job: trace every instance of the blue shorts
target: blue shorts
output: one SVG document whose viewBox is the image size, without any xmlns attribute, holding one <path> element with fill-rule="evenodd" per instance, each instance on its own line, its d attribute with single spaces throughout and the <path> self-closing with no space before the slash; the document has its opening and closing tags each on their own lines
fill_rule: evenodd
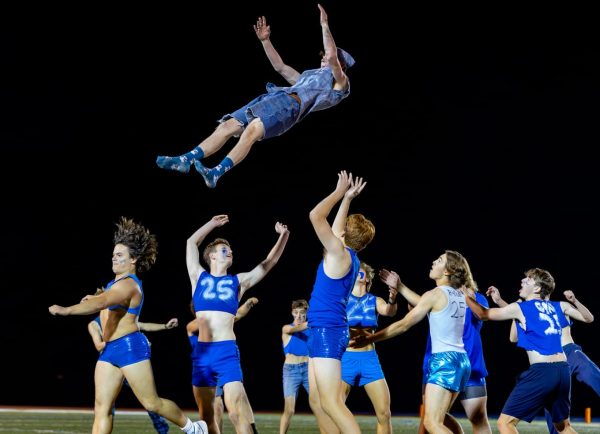
<svg viewBox="0 0 600 434">
<path fill-rule="evenodd" d="M 564 361 L 554 363 L 536 363 L 531 365 L 529 369 L 518 376 L 516 385 L 509 396 L 503 408 L 502 413 L 530 423 L 544 407 L 550 412 L 553 422 L 558 423 L 568 418 L 570 411 L 570 394 L 571 378 L 568 364 Z"/>
<path fill-rule="evenodd" d="M 301 385 L 302 385 L 307 393 L 309 393 L 308 366 L 308 361 L 303 363 L 295 364 L 284 363 L 283 368 L 283 386 L 284 398 L 292 396 L 297 397 L 298 391 Z"/>
<path fill-rule="evenodd" d="M 229 119 L 234 118 L 240 122 L 245 128 L 250 122 L 256 118 L 260 118 L 265 128 L 265 134 L 263 139 L 266 139 L 281 135 L 288 130 L 297 122 L 300 112 L 300 103 L 284 91 L 279 91 L 272 93 L 267 93 L 259 96 L 241 108 L 232 113 L 225 115 L 219 122 L 223 122 Z"/>
<path fill-rule="evenodd" d="M 209 387 L 222 386 L 230 382 L 239 381 L 243 381 L 239 352 L 238 348 L 234 340 L 223 341 L 208 343 L 200 342 L 194 347 L 192 355 L 192 385 L 198 387 Z"/>
<path fill-rule="evenodd" d="M 119 368 L 146 360 L 149 360 L 151 355 L 150 344 L 148 340 L 144 334 L 138 331 L 121 337 L 113 341 L 108 341 L 98 360 L 109 363 Z"/>
<path fill-rule="evenodd" d="M 343 354 L 342 361 L 342 380 L 351 386 L 363 386 L 372 382 L 385 378 L 375 349 L 370 351 L 347 351 Z"/>
<path fill-rule="evenodd" d="M 349 331 L 347 326 L 342 327 L 329 328 L 321 327 L 311 327 L 307 343 L 309 357 L 313 358 L 317 357 L 322 358 L 331 358 L 341 360 L 349 342 Z"/>
<path fill-rule="evenodd" d="M 433 353 L 429 359 L 428 374 L 426 380 L 426 384 L 434 384 L 454 392 L 459 392 L 463 390 L 470 376 L 470 363 L 466 353 L 451 351 L 446 352 Z"/>
</svg>

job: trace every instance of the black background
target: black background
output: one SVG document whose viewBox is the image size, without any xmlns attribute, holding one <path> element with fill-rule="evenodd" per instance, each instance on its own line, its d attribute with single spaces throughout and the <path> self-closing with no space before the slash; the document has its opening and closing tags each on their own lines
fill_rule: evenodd
<svg viewBox="0 0 600 434">
<path fill-rule="evenodd" d="M 365 178 L 369 184 L 350 210 L 366 214 L 377 225 L 376 239 L 360 256 L 374 267 L 395 269 L 409 286 L 420 292 L 434 287 L 427 274 L 432 261 L 445 249 L 457 249 L 467 257 L 481 289 L 496 284 L 508 300 L 515 299 L 524 270 L 535 266 L 549 269 L 557 280 L 556 300 L 569 288 L 596 314 L 598 258 L 596 150 L 600 68 L 597 32 L 590 11 L 492 6 L 481 8 L 396 5 L 393 12 L 387 2 L 326 2 L 331 28 L 337 44 L 352 53 L 358 63 L 349 71 L 353 93 L 337 107 L 313 114 L 282 136 L 256 144 L 247 159 L 209 190 L 196 172 L 185 175 L 156 168 L 156 155 L 177 155 L 187 151 L 216 128 L 216 120 L 263 92 L 266 81 L 285 83 L 272 69 L 252 29 L 257 16 L 265 14 L 272 27 L 272 41 L 285 61 L 299 71 L 318 67 L 322 41 L 316 2 L 254 2 L 236 4 L 103 7 L 19 11 L 5 16 L 1 60 L 1 114 L 3 231 L 2 266 L 3 315 L 0 336 L 3 342 L 1 404 L 92 406 L 95 350 L 85 328 L 90 317 L 51 317 L 46 308 L 53 303 L 69 305 L 111 280 L 112 232 L 120 215 L 141 221 L 159 237 L 158 263 L 143 277 L 146 299 L 140 320 L 159 323 L 178 316 L 181 328 L 148 335 L 154 347 L 152 360 L 159 392 L 189 409 L 194 407 L 190 384 L 189 346 L 183 325 L 192 318 L 187 308 L 191 293 L 185 266 L 185 239 L 215 214 L 228 213 L 231 222 L 210 235 L 229 239 L 236 257 L 231 272 L 248 271 L 266 256 L 276 239 L 275 221 L 287 223 L 292 235 L 277 267 L 247 295 L 260 298 L 260 303 L 236 328 L 248 394 L 255 410 L 281 410 L 281 326 L 290 321 L 290 301 L 309 296 L 322 249 L 308 219 L 309 210 L 335 187 L 338 173 L 342 168 Z M 427 330 L 425 320 L 404 335 L 377 346 L 392 395 L 392 412 L 417 413 L 420 400 L 421 365 Z M 488 369 L 489 413 L 499 413 L 517 374 L 527 367 L 526 354 L 508 342 L 509 323 L 486 323 L 482 332 Z M 597 323 L 574 326 L 573 336 L 593 360 L 599 360 Z M 583 416 L 583 407 L 599 403 L 591 390 L 574 381 L 573 416 Z M 353 411 L 372 411 L 363 390 L 355 390 L 348 401 Z M 139 406 L 127 389 L 116 402 L 119 407 Z M 232 146 L 233 140 L 206 163 L 215 166 Z M 385 297 L 384 285 L 375 283 L 373 293 Z M 308 410 L 305 399 L 299 399 L 298 410 Z"/>
</svg>

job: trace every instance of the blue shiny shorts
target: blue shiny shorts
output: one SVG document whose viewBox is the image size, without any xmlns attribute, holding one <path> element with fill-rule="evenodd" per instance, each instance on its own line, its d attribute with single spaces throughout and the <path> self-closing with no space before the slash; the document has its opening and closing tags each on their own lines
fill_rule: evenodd
<svg viewBox="0 0 600 434">
<path fill-rule="evenodd" d="M 113 341 L 108 341 L 98 360 L 109 363 L 119 368 L 146 360 L 149 360 L 151 355 L 150 344 L 148 340 L 144 334 L 138 331 L 121 337 Z"/>
<path fill-rule="evenodd" d="M 224 116 L 219 122 L 223 122 L 229 119 L 234 118 L 240 122 L 245 128 L 250 122 L 256 118 L 260 118 L 265 128 L 265 134 L 263 139 L 266 139 L 281 135 L 292 127 L 296 123 L 300 113 L 300 103 L 285 92 L 279 91 L 280 92 L 268 93 L 259 96 L 241 108 L 230 114 Z"/>
<path fill-rule="evenodd" d="M 346 351 L 343 356 L 341 365 L 342 373 L 342 380 L 351 386 L 363 386 L 372 382 L 380 380 L 385 378 L 381 366 L 378 356 L 375 350 L 369 351 Z"/>
<path fill-rule="evenodd" d="M 471 366 L 467 354 L 461 352 L 449 351 L 447 352 L 433 353 L 430 358 L 426 383 L 431 384 L 435 384 L 448 390 L 455 392 L 459 392 L 464 389 L 470 376 Z"/>
<path fill-rule="evenodd" d="M 198 342 L 193 350 L 192 357 L 192 385 L 199 387 L 209 387 L 222 386 L 230 382 L 239 381 L 243 381 L 239 352 L 238 348 L 234 340 L 223 341 L 207 343 L 203 342 Z"/>
<path fill-rule="evenodd" d="M 341 360 L 349 342 L 349 331 L 347 326 L 342 327 L 329 328 L 321 327 L 311 327 L 307 344 L 309 357 L 314 358 L 331 358 Z"/>
<path fill-rule="evenodd" d="M 309 391 L 308 368 L 308 362 L 295 364 L 284 363 L 283 368 L 283 386 L 284 398 L 291 396 L 297 397 L 300 386 L 303 386 L 308 395 Z"/>
</svg>

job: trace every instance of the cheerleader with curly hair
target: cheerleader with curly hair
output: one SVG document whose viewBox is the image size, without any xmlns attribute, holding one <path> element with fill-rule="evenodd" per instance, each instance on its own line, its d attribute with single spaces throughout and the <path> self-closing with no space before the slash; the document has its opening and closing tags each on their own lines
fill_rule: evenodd
<svg viewBox="0 0 600 434">
<path fill-rule="evenodd" d="M 142 405 L 149 411 L 159 414 L 177 425 L 187 434 L 202 434 L 207 433 L 206 423 L 202 421 L 192 422 L 174 402 L 159 397 L 156 390 L 150 358 L 150 346 L 148 340 L 140 331 L 138 321 L 144 298 L 141 280 L 137 277 L 137 273 L 149 270 L 156 260 L 157 254 L 157 239 L 148 229 L 132 220 L 121 217 L 114 236 L 114 247 L 112 257 L 112 269 L 115 277 L 99 295 L 87 295 L 77 304 L 66 307 L 54 305 L 48 309 L 52 315 L 84 315 L 91 314 L 107 309 L 108 313 L 103 329 L 103 341 L 107 343 L 98 360 L 95 371 L 95 415 L 93 427 L 93 434 L 111 433 L 113 424 L 112 408 L 125 378 Z"/>
</svg>

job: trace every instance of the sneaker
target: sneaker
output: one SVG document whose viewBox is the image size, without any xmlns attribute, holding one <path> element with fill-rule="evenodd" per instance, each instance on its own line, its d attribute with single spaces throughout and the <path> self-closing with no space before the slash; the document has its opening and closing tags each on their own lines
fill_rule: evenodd
<svg viewBox="0 0 600 434">
<path fill-rule="evenodd" d="M 158 156 L 156 160 L 156 164 L 161 168 L 169 170 L 175 170 L 184 173 L 190 172 L 189 171 L 191 163 L 186 157 L 182 156 L 176 157 L 162 156 Z"/>
<path fill-rule="evenodd" d="M 193 427 L 194 429 L 193 433 L 196 434 L 208 434 L 208 430 L 207 423 L 202 420 L 200 420 L 193 423 Z"/>
<path fill-rule="evenodd" d="M 216 170 L 207 168 L 198 160 L 194 160 L 194 167 L 203 178 L 206 184 L 210 188 L 215 188 L 219 177 L 216 173 Z"/>
</svg>

